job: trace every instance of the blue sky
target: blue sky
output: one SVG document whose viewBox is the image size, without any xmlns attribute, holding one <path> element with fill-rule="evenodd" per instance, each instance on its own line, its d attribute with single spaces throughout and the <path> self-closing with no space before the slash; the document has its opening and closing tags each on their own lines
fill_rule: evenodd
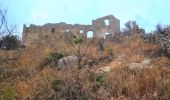
<svg viewBox="0 0 170 100">
<path fill-rule="evenodd" d="M 154 30 L 156 24 L 161 23 L 162 25 L 166 25 L 170 24 L 170 0 L 0 0 L 0 3 L 4 5 L 8 8 L 8 13 L 10 16 L 11 21 L 15 23 L 20 27 L 20 31 L 22 31 L 22 25 L 25 24 L 28 26 L 30 23 L 40 25 L 47 23 L 52 23 L 65 22 L 71 24 L 77 24 L 75 23 L 84 24 L 91 24 L 92 19 L 94 19 L 111 14 L 120 19 L 121 23 L 121 27 L 123 27 L 125 22 L 129 20 L 136 20 L 140 27 L 142 27 L 148 32 Z"/>
</svg>

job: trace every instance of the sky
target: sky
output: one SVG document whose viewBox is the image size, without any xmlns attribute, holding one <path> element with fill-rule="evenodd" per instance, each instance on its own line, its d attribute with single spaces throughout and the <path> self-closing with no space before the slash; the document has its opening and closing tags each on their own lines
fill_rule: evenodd
<svg viewBox="0 0 170 100">
<path fill-rule="evenodd" d="M 6 7 L 8 11 L 8 14 L 10 21 L 18 25 L 20 31 L 22 34 L 22 27 L 24 23 L 28 26 L 31 24 L 42 25 L 46 23 L 54 23 L 65 22 L 69 24 L 91 24 L 93 19 L 95 19 L 108 15 L 113 15 L 120 20 L 121 26 L 122 29 L 123 27 L 125 22 L 130 21 L 128 20 L 133 20 L 137 21 L 138 25 L 146 30 L 146 32 L 150 32 L 154 30 L 157 23 L 164 25 L 170 25 L 170 0 L 0 0 L 0 4 Z"/>
</svg>

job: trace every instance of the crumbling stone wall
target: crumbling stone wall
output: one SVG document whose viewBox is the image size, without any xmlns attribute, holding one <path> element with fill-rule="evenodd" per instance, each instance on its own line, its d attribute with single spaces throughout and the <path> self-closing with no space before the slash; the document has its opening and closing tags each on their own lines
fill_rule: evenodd
<svg viewBox="0 0 170 100">
<path fill-rule="evenodd" d="M 119 43 L 117 44 L 122 43 L 137 42 L 141 42 L 144 41 L 145 37 L 145 30 L 141 28 L 137 25 L 136 25 L 134 26 L 130 29 L 131 30 L 120 32 L 119 34 L 115 34 L 111 39 L 112 42 L 115 43 Z"/>
<path fill-rule="evenodd" d="M 132 41 L 143 41 L 144 40 L 145 30 L 140 28 L 138 27 L 140 26 L 134 26 L 130 33 L 130 37 Z"/>
<path fill-rule="evenodd" d="M 92 21 L 92 24 L 94 29 L 95 35 L 95 37 L 103 38 L 106 32 L 107 33 L 108 33 L 112 35 L 113 37 L 114 35 L 115 34 L 120 32 L 120 21 L 113 16 L 109 15 L 111 16 L 107 16 L 100 18 L 97 19 Z M 105 21 L 108 20 L 109 22 L 107 26 L 105 22 Z"/>
<path fill-rule="evenodd" d="M 58 23 L 54 24 L 50 23 L 40 26 L 35 25 L 31 24 L 28 28 L 25 24 L 23 27 L 23 43 L 25 46 L 29 46 L 33 44 L 41 44 L 54 43 L 58 40 L 64 37 L 64 34 L 67 33 L 79 35 L 83 35 L 83 36 L 87 37 L 87 33 L 90 31 L 94 32 L 93 33 L 93 37 L 96 38 L 103 38 L 105 37 L 105 33 L 109 33 L 110 35 L 114 36 L 115 33 L 119 33 L 120 31 L 120 22 L 118 19 L 111 15 L 103 17 L 92 21 L 92 25 L 86 25 L 74 24 L 76 25 L 67 24 L 63 22 L 62 23 Z M 108 20 L 110 24 L 106 25 L 105 20 Z"/>
<path fill-rule="evenodd" d="M 155 41 L 154 39 L 155 44 L 159 45 L 160 46 L 164 49 L 168 51 L 167 52 L 170 56 L 170 28 L 169 26 L 166 30 L 165 28 L 165 33 L 163 34 L 156 34 L 154 35 Z"/>
<path fill-rule="evenodd" d="M 164 53 L 168 54 L 170 57 L 170 27 L 168 27 L 164 29 L 166 31 L 162 33 L 157 32 L 151 33 L 145 35 L 145 39 L 144 39 L 146 42 L 154 44 L 159 46 L 163 49 L 161 50 L 164 50 Z"/>
</svg>

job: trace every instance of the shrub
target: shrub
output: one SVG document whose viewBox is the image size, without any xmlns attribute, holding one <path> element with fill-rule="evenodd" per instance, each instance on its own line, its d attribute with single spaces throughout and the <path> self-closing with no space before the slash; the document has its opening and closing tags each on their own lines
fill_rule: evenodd
<svg viewBox="0 0 170 100">
<path fill-rule="evenodd" d="M 47 65 L 51 65 L 50 64 L 53 66 L 57 66 L 57 64 L 58 60 L 64 57 L 65 55 L 61 53 L 56 52 L 53 52 L 49 53 L 47 57 L 43 59 L 44 60 L 40 63 L 39 68 L 41 67 L 42 68 Z"/>
<path fill-rule="evenodd" d="M 20 41 L 17 37 L 16 35 L 9 35 L 2 37 L 2 39 L 0 41 L 0 48 L 7 49 L 8 50 L 12 50 L 16 49 L 20 47 Z"/>
<path fill-rule="evenodd" d="M 59 80 L 55 79 L 57 80 L 53 80 L 52 84 L 51 82 L 52 88 L 53 90 L 58 91 L 60 88 L 60 86 L 62 82 L 63 81 Z"/>
<path fill-rule="evenodd" d="M 53 52 L 49 53 L 49 54 L 47 58 L 54 66 L 58 66 L 57 65 L 58 60 L 64 57 L 65 56 L 61 53 L 56 52 Z"/>
<path fill-rule="evenodd" d="M 83 42 L 82 38 L 77 36 L 73 36 L 73 40 L 72 38 L 73 43 L 78 44 Z"/>
<path fill-rule="evenodd" d="M 105 50 L 107 54 L 112 55 L 113 55 L 113 49 L 109 47 L 110 48 L 106 48 Z"/>
<path fill-rule="evenodd" d="M 15 91 L 13 87 L 11 86 L 7 86 L 3 91 L 3 95 L 2 96 L 3 100 L 13 100 L 15 95 Z"/>
<path fill-rule="evenodd" d="M 106 80 L 105 79 L 105 75 L 103 74 L 98 74 L 95 79 L 95 85 L 98 87 L 103 86 L 105 84 Z"/>
<path fill-rule="evenodd" d="M 53 61 L 57 61 L 63 57 L 64 57 L 64 55 L 60 53 L 56 52 L 51 52 L 50 54 L 49 52 L 48 58 Z"/>
</svg>

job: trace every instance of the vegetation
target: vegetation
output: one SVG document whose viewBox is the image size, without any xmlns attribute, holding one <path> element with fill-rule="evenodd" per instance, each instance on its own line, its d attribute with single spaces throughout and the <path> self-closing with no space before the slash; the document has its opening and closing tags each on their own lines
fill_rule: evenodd
<svg viewBox="0 0 170 100">
<path fill-rule="evenodd" d="M 12 100 L 15 96 L 16 91 L 15 90 L 12 86 L 7 86 L 3 91 L 3 95 L 2 96 L 3 100 Z"/>
<path fill-rule="evenodd" d="M 2 38 L 0 41 L 0 47 L 3 49 L 9 50 L 13 50 L 19 48 L 20 47 L 20 43 L 21 43 L 19 39 L 18 39 L 16 35 L 7 35 L 3 37 Z"/>
<path fill-rule="evenodd" d="M 125 26 L 125 28 L 123 30 L 124 33 L 128 33 L 133 30 L 134 27 L 138 27 L 137 22 L 135 21 L 129 21 L 124 24 Z"/>
<path fill-rule="evenodd" d="M 60 87 L 61 83 L 61 80 L 53 80 L 52 84 L 51 82 L 52 88 L 53 90 L 58 91 Z"/>
<path fill-rule="evenodd" d="M 44 58 L 41 62 L 39 66 L 40 68 L 44 68 L 42 67 L 49 65 L 53 66 L 57 66 L 57 64 L 58 60 L 67 55 L 65 53 L 65 55 L 61 53 L 55 52 L 51 52 L 47 55 L 48 56 Z"/>
<path fill-rule="evenodd" d="M 85 99 L 119 99 L 170 99 L 170 94 L 169 82 L 170 76 L 169 65 L 170 59 L 165 56 L 156 55 L 158 51 L 157 52 L 158 47 L 152 44 L 138 42 L 126 44 L 115 44 L 113 45 L 109 42 L 105 42 L 106 51 L 106 55 L 102 55 L 107 59 L 107 52 L 119 53 L 120 56 L 117 57 L 110 62 L 105 63 L 105 60 L 101 60 L 98 64 L 95 64 L 91 67 L 82 67 L 81 69 L 73 67 L 67 68 L 63 68 L 59 70 L 55 68 L 45 67 L 50 65 L 45 65 L 41 70 L 37 70 L 38 65 L 46 57 L 52 61 L 55 61 L 63 57 L 63 53 L 50 52 L 54 50 L 45 49 L 44 47 L 38 48 L 30 48 L 24 50 L 21 54 L 22 56 L 15 60 L 7 63 L 9 67 L 17 64 L 17 71 L 16 67 L 10 68 L 11 67 L 6 68 L 11 75 L 5 76 L 5 74 L 1 75 L 1 81 L 0 90 L 2 90 L 1 94 L 1 98 L 4 99 L 18 98 L 19 99 L 48 99 L 52 100 L 59 99 L 72 99 L 76 100 Z M 143 69 L 130 69 L 127 67 L 129 63 L 136 62 L 141 63 L 145 58 L 149 58 L 153 61 Z M 97 59 L 100 56 L 96 53 L 99 52 L 97 49 L 89 47 L 89 51 L 95 51 L 91 54 L 91 52 L 86 53 L 90 55 Z M 98 70 L 108 65 L 111 70 L 110 72 L 99 72 Z M 14 83 L 12 87 L 5 84 L 10 83 Z M 36 60 L 29 61 L 30 57 L 34 59 Z M 45 55 L 43 56 L 35 56 L 35 54 L 40 55 Z M 109 46 L 107 51 L 107 45 Z M 97 54 L 93 56 L 92 54 Z"/>
</svg>

